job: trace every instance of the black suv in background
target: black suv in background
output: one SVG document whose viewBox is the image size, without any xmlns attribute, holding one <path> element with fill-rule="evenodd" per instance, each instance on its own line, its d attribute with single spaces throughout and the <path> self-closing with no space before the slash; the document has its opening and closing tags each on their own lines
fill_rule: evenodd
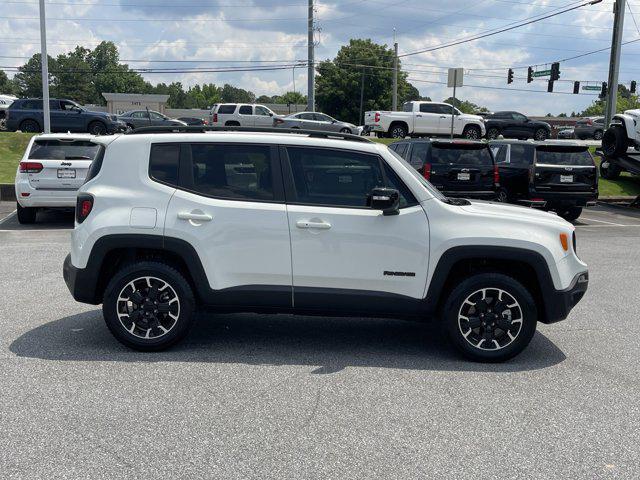
<svg viewBox="0 0 640 480">
<path fill-rule="evenodd" d="M 501 135 L 506 138 L 528 139 L 532 138 L 538 141 L 542 141 L 551 137 L 551 126 L 545 122 L 533 120 L 518 112 L 510 111 L 501 111 L 485 116 L 486 137 L 491 140 L 496 139 Z"/>
<path fill-rule="evenodd" d="M 49 99 L 51 132 L 86 132 L 96 135 L 102 135 L 112 133 L 122 132 L 126 130 L 126 124 L 118 120 L 116 116 L 105 112 L 88 111 L 75 102 L 65 99 Z M 37 132 L 42 132 L 44 124 L 43 105 L 42 99 L 27 98 L 15 100 L 6 111 L 6 129 L 10 131 Z"/>
<path fill-rule="evenodd" d="M 574 221 L 580 216 L 583 207 L 594 204 L 598 196 L 598 175 L 594 160 L 587 146 L 567 143 L 542 142 L 530 142 L 498 140 L 490 143 L 500 174 L 500 185 L 497 196 L 498 201 L 520 203 L 553 211 L 568 221 Z"/>
<path fill-rule="evenodd" d="M 490 149 L 489 144 L 479 141 L 428 139 L 408 139 L 391 144 L 389 148 L 406 160 L 439 190 L 446 196 L 483 199 L 494 199 L 499 185 L 499 173 Z"/>
</svg>

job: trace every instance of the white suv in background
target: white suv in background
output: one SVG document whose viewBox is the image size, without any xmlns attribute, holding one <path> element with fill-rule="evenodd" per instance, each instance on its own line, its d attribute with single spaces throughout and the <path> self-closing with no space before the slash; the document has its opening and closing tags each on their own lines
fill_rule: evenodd
<svg viewBox="0 0 640 480">
<path fill-rule="evenodd" d="M 91 163 L 102 150 L 98 144 L 90 142 L 93 136 L 88 134 L 43 134 L 32 137 L 19 164 L 15 179 L 15 188 L 17 203 L 17 216 L 20 223 L 25 224 L 35 223 L 38 208 L 75 208 L 77 189 L 83 184 Z"/>
<path fill-rule="evenodd" d="M 298 134 L 219 132 L 187 133 L 142 133 L 94 139 L 107 148 L 79 192 L 70 254 L 64 261 L 64 278 L 76 301 L 102 305 L 107 326 L 119 341 L 138 350 L 161 350 L 183 338 L 192 323 L 194 307 L 205 305 L 221 312 L 240 311 L 348 316 L 373 316 L 440 320 L 454 345 L 473 360 L 501 361 L 520 353 L 532 339 L 538 321 L 548 323 L 563 320 L 588 289 L 587 265 L 576 256 L 574 226 L 555 215 L 522 207 L 446 198 L 400 157 L 386 147 L 357 136 L 300 130 Z"/>
<path fill-rule="evenodd" d="M 211 111 L 211 126 L 231 126 L 254 127 L 273 127 L 273 122 L 274 112 L 265 106 L 256 104 L 231 103 L 215 104 Z"/>
</svg>

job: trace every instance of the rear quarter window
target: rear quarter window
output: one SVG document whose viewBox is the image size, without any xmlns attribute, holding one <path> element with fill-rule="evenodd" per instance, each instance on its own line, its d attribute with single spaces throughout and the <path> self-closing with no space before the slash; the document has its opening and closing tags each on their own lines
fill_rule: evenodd
<svg viewBox="0 0 640 480">
<path fill-rule="evenodd" d="M 180 149 L 180 144 L 156 144 L 151 146 L 150 160 L 149 165 L 149 174 L 152 179 L 172 186 L 178 186 L 178 177 Z"/>
<path fill-rule="evenodd" d="M 217 113 L 222 114 L 232 114 L 235 112 L 237 105 L 220 105 L 218 109 Z"/>
</svg>

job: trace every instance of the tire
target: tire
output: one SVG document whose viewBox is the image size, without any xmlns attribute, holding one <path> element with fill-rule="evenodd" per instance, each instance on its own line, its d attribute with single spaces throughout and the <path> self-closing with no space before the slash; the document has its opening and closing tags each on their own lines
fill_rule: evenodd
<svg viewBox="0 0 640 480">
<path fill-rule="evenodd" d="M 103 301 L 103 315 L 107 326 L 116 339 L 126 346 L 141 351 L 159 351 L 168 348 L 184 338 L 192 324 L 195 301 L 192 289 L 184 277 L 175 269 L 163 263 L 144 261 L 125 266 L 112 277 L 106 288 Z M 161 305 L 168 311 L 159 313 L 157 307 Z M 139 298 L 139 303 L 130 299 Z"/>
<path fill-rule="evenodd" d="M 593 139 L 596 140 L 602 140 L 603 136 L 603 131 L 601 130 L 596 130 L 593 135 Z"/>
<path fill-rule="evenodd" d="M 481 131 L 479 127 L 474 125 L 469 125 L 464 128 L 462 135 L 464 138 L 474 140 L 479 140 L 481 137 Z"/>
<path fill-rule="evenodd" d="M 537 318 L 537 309 L 532 295 L 521 283 L 506 275 L 497 273 L 480 273 L 462 281 L 450 294 L 445 304 L 443 317 L 445 330 L 450 341 L 457 350 L 471 360 L 482 362 L 498 362 L 510 359 L 522 352 L 530 342 L 536 330 Z M 503 311 L 497 314 L 493 311 L 496 305 Z"/>
<path fill-rule="evenodd" d="M 602 151 L 607 156 L 615 156 L 623 154 L 627 151 L 629 143 L 625 130 L 620 125 L 613 125 L 604 132 L 602 139 Z"/>
<path fill-rule="evenodd" d="M 558 211 L 558 215 L 569 222 L 573 222 L 579 218 L 582 212 L 583 208 L 581 207 L 570 207 L 562 211 Z"/>
<path fill-rule="evenodd" d="M 130 131 L 135 130 L 136 127 L 132 124 L 128 124 L 126 125 L 127 127 Z"/>
<path fill-rule="evenodd" d="M 397 123 L 399 124 L 392 124 L 389 131 L 389 137 L 392 138 L 398 138 L 403 139 L 407 136 L 408 132 L 406 127 L 404 125 Z"/>
<path fill-rule="evenodd" d="M 92 121 L 88 126 L 88 133 L 98 136 L 101 135 L 105 135 L 107 132 L 107 128 L 105 124 L 99 121 Z"/>
<path fill-rule="evenodd" d="M 350 129 L 348 128 L 342 128 L 340 131 L 340 133 L 346 134 L 350 134 L 352 133 Z"/>
<path fill-rule="evenodd" d="M 543 141 L 550 137 L 549 136 L 548 132 L 543 128 L 539 128 L 534 131 L 534 140 L 539 141 Z"/>
<path fill-rule="evenodd" d="M 612 180 L 616 179 L 620 176 L 622 169 L 616 165 L 612 164 L 610 160 L 603 159 L 600 164 L 600 173 L 601 177 L 608 180 Z M 601 165 L 606 162 L 608 161 L 609 165 L 606 169 Z"/>
<path fill-rule="evenodd" d="M 502 203 L 508 203 L 510 199 L 508 192 L 505 188 L 500 188 L 496 193 L 496 201 Z"/>
<path fill-rule="evenodd" d="M 37 121 L 28 119 L 21 122 L 19 128 L 22 132 L 33 133 L 38 133 L 42 131 L 41 127 Z"/>
<path fill-rule="evenodd" d="M 487 134 L 486 135 L 487 139 L 492 140 L 493 140 L 497 139 L 500 134 L 500 132 L 498 128 L 492 127 L 487 130 Z"/>
<path fill-rule="evenodd" d="M 240 126 L 240 123 L 236 121 L 229 121 L 225 123 L 225 126 Z"/>
<path fill-rule="evenodd" d="M 36 220 L 37 208 L 29 207 L 23 207 L 18 203 L 16 203 L 17 217 L 20 224 L 33 224 Z"/>
</svg>

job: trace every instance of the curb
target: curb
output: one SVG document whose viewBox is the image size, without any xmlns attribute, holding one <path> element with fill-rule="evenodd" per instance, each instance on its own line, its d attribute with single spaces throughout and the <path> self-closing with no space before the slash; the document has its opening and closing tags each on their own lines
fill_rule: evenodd
<svg viewBox="0 0 640 480">
<path fill-rule="evenodd" d="M 15 192 L 15 188 L 14 184 L 0 184 L 0 201 L 15 201 L 16 199 Z"/>
</svg>

